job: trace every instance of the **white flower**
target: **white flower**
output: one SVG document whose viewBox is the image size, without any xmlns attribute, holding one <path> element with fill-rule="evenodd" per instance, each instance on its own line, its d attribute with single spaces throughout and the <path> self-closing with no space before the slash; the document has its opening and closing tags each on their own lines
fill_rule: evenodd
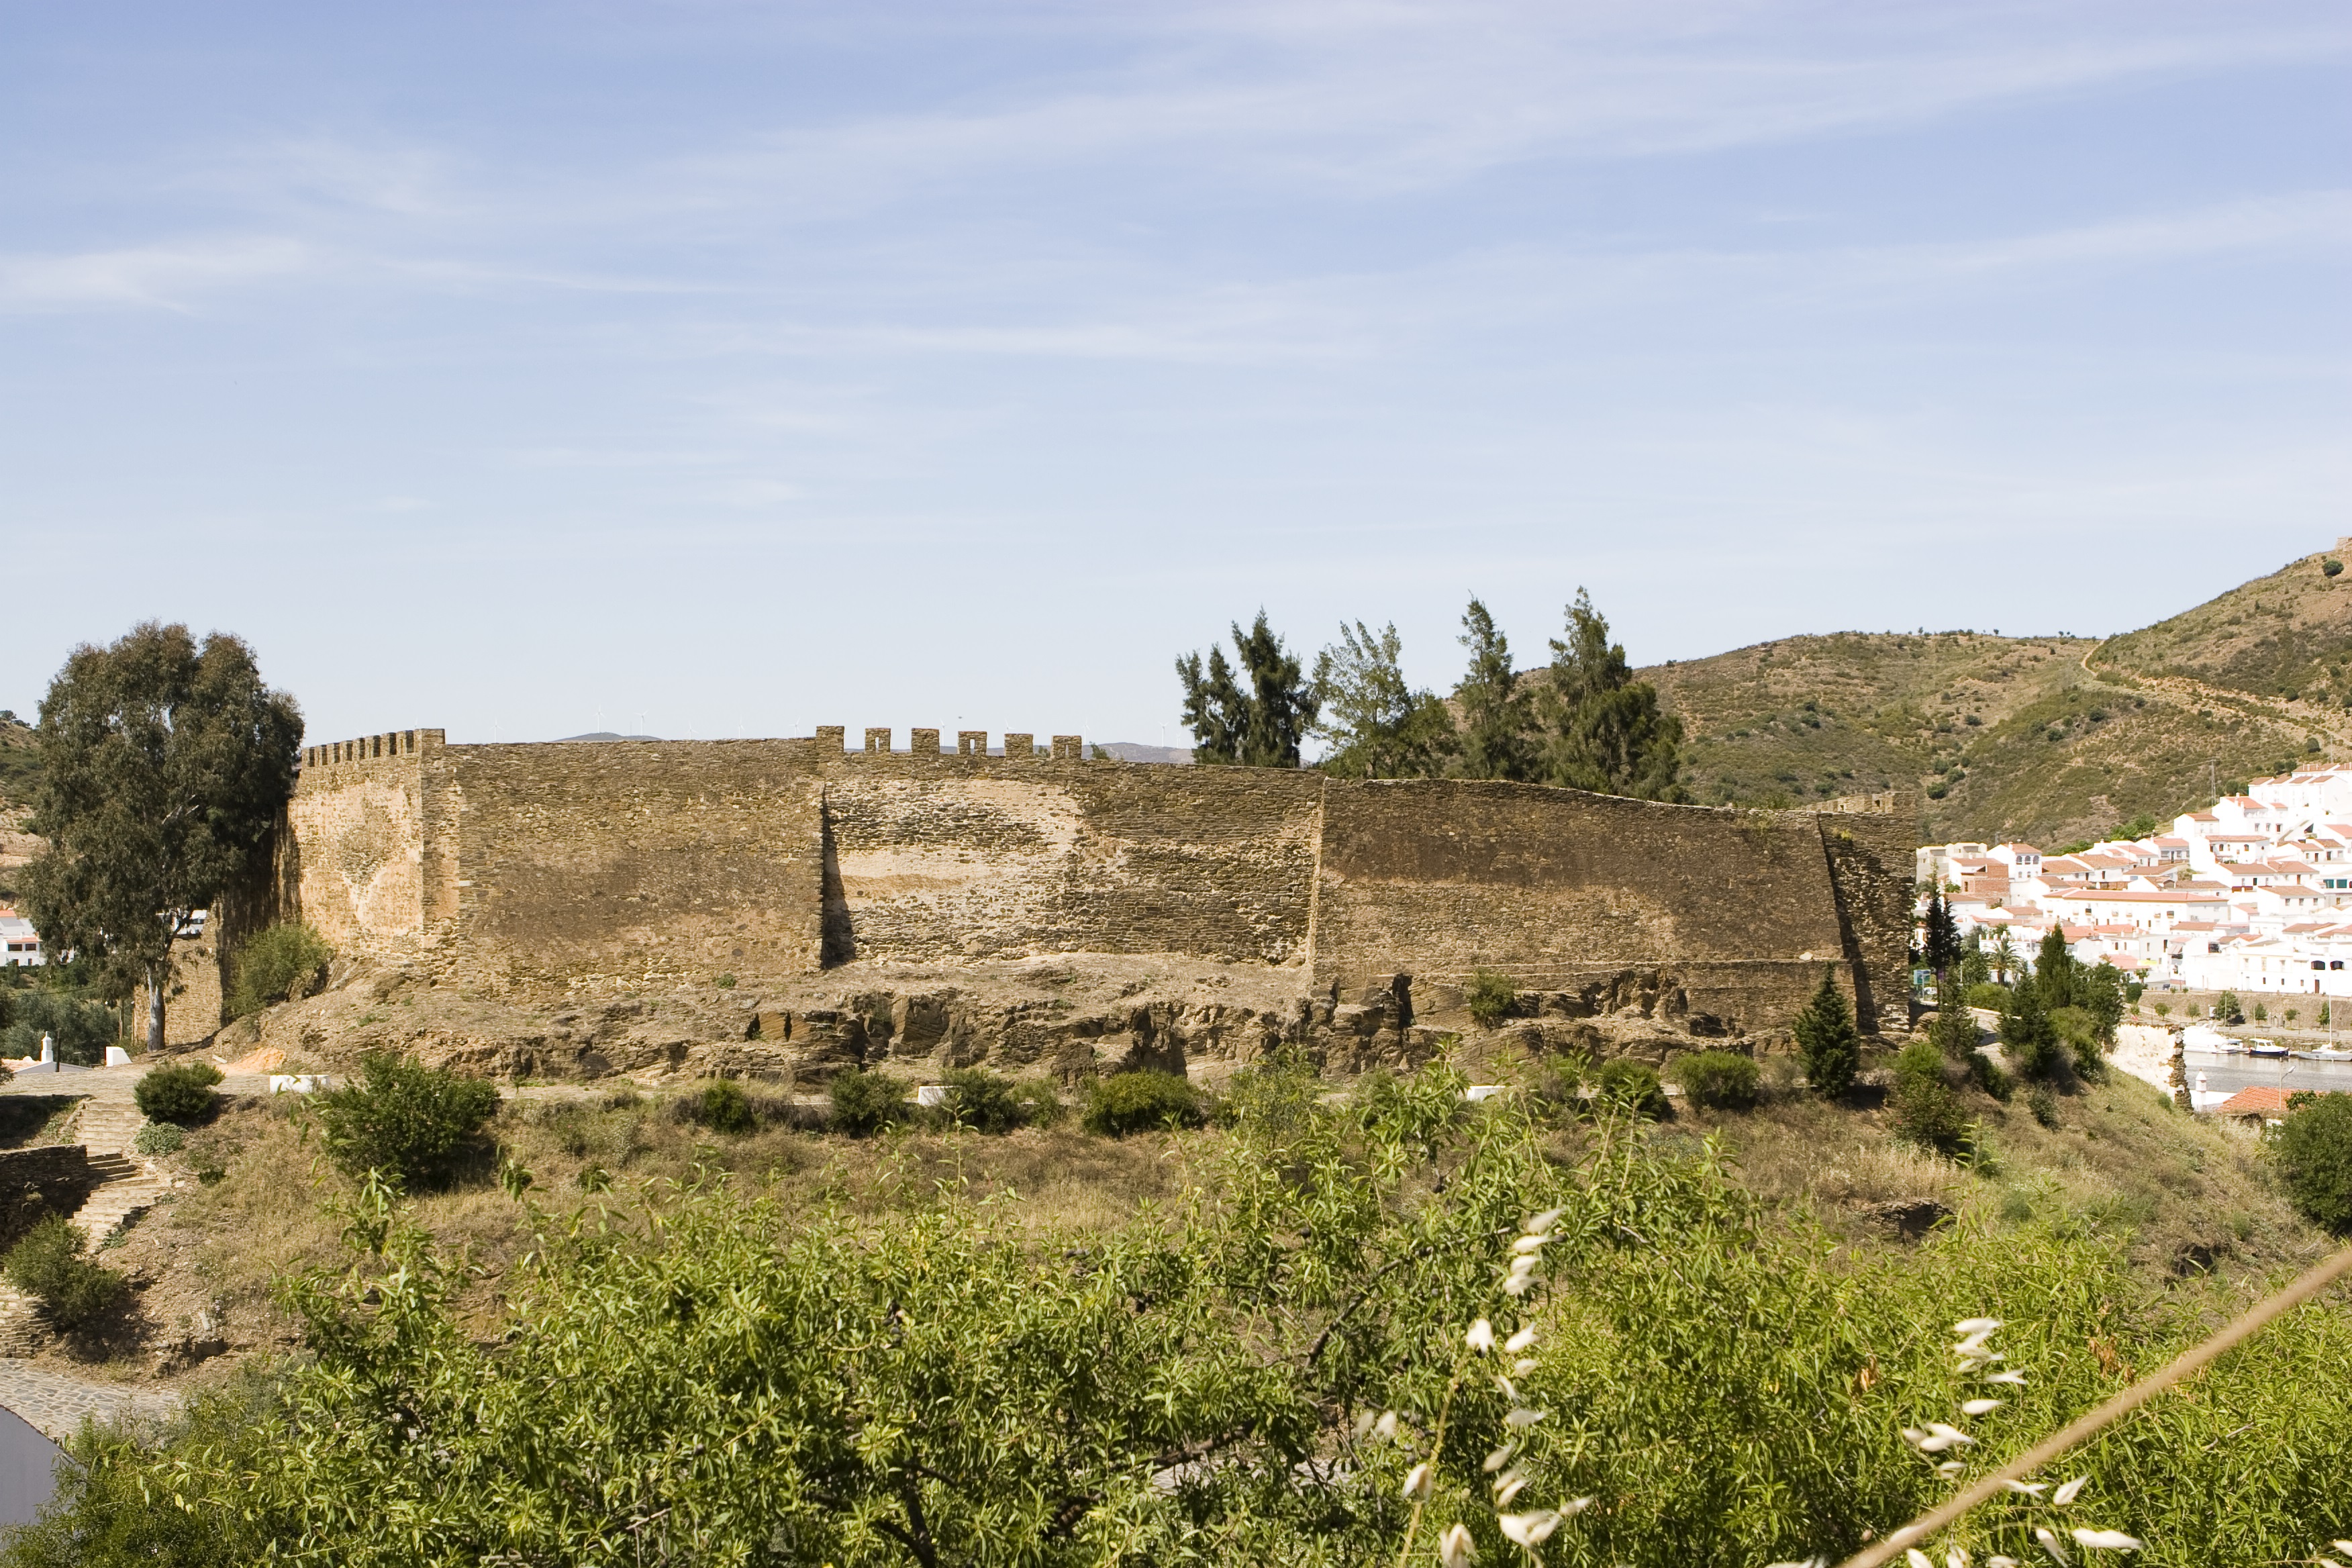
<svg viewBox="0 0 2352 1568">
<path fill-rule="evenodd" d="M 1964 1462 L 1956 1459 L 1943 1462 L 1935 1467 L 1937 1473 L 1948 1479 L 1958 1476 L 1966 1469 Z"/>
<path fill-rule="evenodd" d="M 2037 1498 L 2047 1489 L 2049 1482 L 2028 1482 L 2006 1479 L 2000 1483 L 2006 1489 L 2016 1493 Z"/>
<path fill-rule="evenodd" d="M 1543 1235 L 1549 1233 L 1565 1212 L 1564 1207 L 1555 1207 L 1530 1216 L 1526 1223 L 1524 1228 L 1527 1233 L 1533 1235 Z"/>
<path fill-rule="evenodd" d="M 2056 1536 L 2046 1528 L 2037 1526 L 2032 1531 L 2037 1542 L 2047 1554 L 2062 1565 L 2070 1563 L 2070 1560 Z"/>
<path fill-rule="evenodd" d="M 1960 1407 L 1963 1414 L 1969 1416 L 1979 1416 L 1986 1415 L 2001 1406 L 2004 1402 L 1999 1399 L 1980 1398 L 1965 1401 Z"/>
<path fill-rule="evenodd" d="M 1987 1568 L 2021 1568 L 2016 1561 L 2004 1555 L 1996 1555 L 1988 1559 Z"/>
<path fill-rule="evenodd" d="M 1496 1479 L 1494 1489 L 1494 1504 L 1498 1509 L 1508 1506 L 1528 1484 L 1528 1479 L 1512 1470 Z"/>
<path fill-rule="evenodd" d="M 1901 1429 L 1901 1435 L 1906 1442 L 1916 1447 L 1926 1441 L 1928 1435 L 1923 1430 L 1918 1428 L 1906 1426 Z"/>
<path fill-rule="evenodd" d="M 2006 1370 L 2001 1372 L 1985 1375 L 1983 1381 L 1991 1384 L 2022 1386 L 2027 1381 L 2027 1374 L 2022 1370 Z"/>
<path fill-rule="evenodd" d="M 1575 1499 L 1560 1506 L 1559 1511 L 1562 1518 L 1571 1517 L 1583 1511 L 1596 1500 L 1593 1496 L 1590 1495 Z"/>
<path fill-rule="evenodd" d="M 1818 1556 L 1800 1562 L 1780 1563 L 1767 1565 L 1767 1568 L 1826 1568 L 1827 1559 Z"/>
<path fill-rule="evenodd" d="M 1538 1332 L 1532 1324 L 1522 1328 L 1505 1342 L 1505 1350 L 1515 1355 L 1527 1350 L 1534 1342 Z"/>
<path fill-rule="evenodd" d="M 1970 1559 L 1969 1553 L 1963 1549 L 1955 1546 L 1947 1552 L 1947 1568 L 1970 1568 Z"/>
<path fill-rule="evenodd" d="M 1515 1240 L 1512 1250 L 1515 1254 L 1523 1255 L 1532 1254 L 1540 1250 L 1549 1238 L 1541 1235 L 1525 1235 Z"/>
<path fill-rule="evenodd" d="M 1438 1548 L 1439 1560 L 1443 1568 L 1466 1568 L 1475 1558 L 1475 1543 L 1465 1526 L 1457 1522 L 1447 1529 L 1440 1538 Z"/>
<path fill-rule="evenodd" d="M 2075 1528 L 2071 1532 L 2074 1540 L 2082 1546 L 2095 1550 L 2137 1551 L 2144 1545 L 2138 1539 L 2118 1531 Z"/>
<path fill-rule="evenodd" d="M 1530 1274 L 1514 1272 L 1505 1279 L 1502 1288 L 1507 1294 L 1516 1298 L 1525 1293 L 1535 1282 Z"/>
<path fill-rule="evenodd" d="M 2352 1556 L 2352 1540 L 2336 1540 L 2332 1542 L 2334 1549 Z"/>
<path fill-rule="evenodd" d="M 1539 1259 L 1534 1254 L 1522 1254 L 1512 1258 L 1509 1268 L 1510 1274 L 1514 1277 L 1524 1276 L 1532 1272 L 1538 1264 Z"/>
<path fill-rule="evenodd" d="M 2060 1486 L 2051 1500 L 2054 1506 L 2064 1506 L 2071 1503 L 2078 1497 L 2087 1485 L 2087 1477 L 2078 1477 Z"/>
<path fill-rule="evenodd" d="M 1953 1325 L 1952 1332 L 1964 1336 L 1975 1336 L 1987 1334 L 2003 1326 L 2002 1321 L 1983 1317 L 1976 1317 L 1960 1321 Z"/>
<path fill-rule="evenodd" d="M 1512 1372 L 1514 1375 L 1523 1376 L 1537 1369 L 1540 1363 L 1534 1358 L 1522 1358 L 1513 1363 Z"/>
<path fill-rule="evenodd" d="M 1509 1377 L 1498 1374 L 1495 1379 L 1497 1389 L 1505 1394 L 1506 1398 L 1515 1404 L 1518 1403 L 1519 1395 Z"/>
<path fill-rule="evenodd" d="M 1373 1426 L 1373 1436 L 1383 1441 L 1394 1439 L 1398 1427 L 1399 1416 L 1397 1411 L 1390 1410 L 1381 1414 Z"/>
<path fill-rule="evenodd" d="M 1465 1342 L 1469 1348 L 1481 1353 L 1491 1352 L 1495 1346 L 1496 1339 L 1492 1326 L 1487 1319 L 1481 1317 L 1471 1326 L 1465 1337 Z"/>
<path fill-rule="evenodd" d="M 1507 1414 L 1505 1419 L 1507 1426 L 1516 1429 L 1523 1429 L 1536 1424 L 1544 1418 L 1546 1412 L 1526 1408 L 1515 1408 Z"/>
<path fill-rule="evenodd" d="M 1368 1437 L 1371 1432 L 1377 1416 L 1376 1412 L 1368 1409 L 1359 1414 L 1353 1426 L 1353 1435 L 1360 1441 Z"/>
<path fill-rule="evenodd" d="M 1433 1489 L 1433 1471 L 1431 1463 L 1424 1461 L 1415 1466 L 1409 1473 L 1402 1488 L 1402 1496 L 1410 1500 L 1424 1500 Z"/>
<path fill-rule="evenodd" d="M 1945 1423 L 1930 1422 L 1927 1428 L 1927 1435 L 1915 1441 L 1915 1446 L 1923 1453 L 1941 1453 L 1954 1447 L 1973 1445 L 1975 1439 L 1965 1433 Z"/>
<path fill-rule="evenodd" d="M 1914 1548 L 1906 1550 L 1905 1558 L 1907 1568 L 1935 1568 L 1932 1561 L 1925 1552 Z"/>
<path fill-rule="evenodd" d="M 1484 1471 L 1490 1474 L 1501 1468 L 1517 1447 L 1515 1443 L 1507 1443 L 1486 1456 L 1482 1465 Z"/>
<path fill-rule="evenodd" d="M 1524 1514 L 1498 1516 L 1496 1522 L 1506 1536 L 1515 1543 L 1531 1550 L 1549 1538 L 1558 1527 L 1563 1516 L 1555 1510 L 1538 1510 Z"/>
<path fill-rule="evenodd" d="M 1988 1331 L 1971 1335 L 1957 1342 L 1953 1348 L 1955 1354 L 1963 1357 L 1975 1357 L 1987 1354 Z"/>
</svg>

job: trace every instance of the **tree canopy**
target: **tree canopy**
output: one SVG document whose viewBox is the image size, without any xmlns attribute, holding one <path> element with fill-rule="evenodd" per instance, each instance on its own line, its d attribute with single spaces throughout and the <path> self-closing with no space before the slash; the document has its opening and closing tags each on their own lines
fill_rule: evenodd
<svg viewBox="0 0 2352 1568">
<path fill-rule="evenodd" d="M 71 653 L 43 701 L 38 729 L 41 767 L 32 825 L 49 845 L 23 876 L 25 909 L 50 948 L 91 959 L 102 993 L 119 999 L 142 982 L 149 991 L 148 1046 L 162 1047 L 173 942 L 193 932 L 194 912 L 206 908 L 263 854 L 295 774 L 302 723 L 295 700 L 265 686 L 248 646 L 231 634 L 211 633 L 199 645 L 184 626 L 147 622 L 106 648 L 85 644 Z"/>
<path fill-rule="evenodd" d="M 1339 643 L 1324 647 L 1317 658 L 1312 684 L 1322 714 L 1312 732 L 1329 748 L 1319 767 L 1338 776 L 1365 778 L 1427 777 L 1440 773 L 1455 743 L 1453 719 L 1433 693 L 1412 689 L 1401 668 L 1401 641 L 1392 622 L 1376 634 L 1361 621 L 1341 625 Z"/>
<path fill-rule="evenodd" d="M 1655 688 L 1633 679 L 1623 646 L 1610 642 L 1608 624 L 1593 606 L 1588 593 L 1580 587 L 1568 612 L 1567 637 L 1550 641 L 1553 658 L 1546 680 L 1538 689 L 1535 708 L 1543 734 L 1541 766 L 1545 782 L 1606 794 L 1662 800 L 1679 799 L 1681 723 L 1660 708 Z"/>
<path fill-rule="evenodd" d="M 1238 672 L 1219 647 L 1212 646 L 1205 667 L 1199 652 L 1179 657 L 1175 665 L 1185 693 L 1183 719 L 1195 739 L 1195 763 L 1297 768 L 1301 763 L 1301 742 L 1319 714 L 1319 700 L 1299 661 L 1271 629 L 1263 608 L 1247 634 L 1235 623 L 1231 632 L 1240 663 Z"/>
<path fill-rule="evenodd" d="M 1459 640 L 1469 651 L 1469 665 L 1454 694 L 1460 710 L 1459 773 L 1466 778 L 1527 781 L 1536 777 L 1536 759 L 1531 735 L 1534 721 L 1532 694 L 1522 686 L 1507 640 L 1481 600 L 1473 596 L 1461 620 L 1465 630 Z"/>
</svg>

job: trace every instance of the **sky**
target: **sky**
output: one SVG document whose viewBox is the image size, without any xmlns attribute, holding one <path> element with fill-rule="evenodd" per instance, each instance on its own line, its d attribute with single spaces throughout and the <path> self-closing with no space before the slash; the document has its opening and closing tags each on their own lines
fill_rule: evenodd
<svg viewBox="0 0 2352 1568">
<path fill-rule="evenodd" d="M 320 740 L 436 725 L 458 742 L 620 731 L 707 738 L 920 725 L 1183 744 L 1172 659 L 1259 610 L 1307 658 L 1351 619 L 1397 626 L 1415 682 L 1451 687 L 1464 603 L 1482 595 L 1530 665 L 1585 586 L 1638 664 L 1695 657 L 1793 633 L 1924 627 L 2102 634 L 2149 623 L 2350 533 L 2352 12 L 2339 3 L 1904 5 L 1748 0 L 1264 0 L 1134 4 L 140 4 L 0 2 L 0 704 L 29 717 L 67 651 L 152 617 L 243 635 Z"/>
</svg>

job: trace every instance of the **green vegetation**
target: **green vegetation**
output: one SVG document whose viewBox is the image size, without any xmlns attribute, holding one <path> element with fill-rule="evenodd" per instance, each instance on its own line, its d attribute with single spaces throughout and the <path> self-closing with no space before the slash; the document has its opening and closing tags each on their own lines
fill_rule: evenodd
<svg viewBox="0 0 2352 1568">
<path fill-rule="evenodd" d="M 941 1080 L 946 1090 L 945 1120 L 986 1134 L 1003 1134 L 1029 1122 L 1034 1115 L 1046 1115 L 1042 1100 L 1011 1079 L 977 1067 L 952 1070 Z M 1045 1101 L 1053 1099 L 1050 1089 L 1035 1086 Z"/>
<path fill-rule="evenodd" d="M 324 973 L 335 953 L 313 928 L 299 921 L 273 925 L 254 936 L 235 952 L 228 1011 L 237 1018 L 310 993 L 324 979 Z"/>
<path fill-rule="evenodd" d="M 1711 1050 L 1686 1054 L 1672 1064 L 1675 1080 L 1691 1104 L 1706 1109 L 1743 1110 L 1753 1109 L 1759 1097 L 1759 1070 L 1753 1058 L 1731 1052 Z"/>
<path fill-rule="evenodd" d="M 103 1061 L 105 1048 L 116 1041 L 119 1032 L 115 1011 L 102 1004 L 36 982 L 16 983 L 23 969 L 2 971 L 8 978 L 0 981 L 0 1056 L 16 1058 L 38 1058 L 42 1037 L 50 1037 L 58 1061 L 91 1067 Z"/>
<path fill-rule="evenodd" d="M 1497 972 L 1482 968 L 1473 972 L 1464 986 L 1464 1005 L 1480 1027 L 1490 1027 L 1510 1014 L 1517 1000 L 1517 987 L 1510 978 Z"/>
<path fill-rule="evenodd" d="M 86 1438 L 58 1510 L 10 1548 L 14 1564 L 325 1561 L 362 1568 L 491 1561 L 898 1564 L 1363 1563 L 1433 1561 L 1438 1540 L 1465 1541 L 1480 1563 L 1516 1563 L 1493 1494 L 1517 1481 L 1512 1519 L 1551 1524 L 1545 1562 L 1641 1568 L 1839 1557 L 1951 1490 L 1899 1434 L 1930 1417 L 1966 1427 L 1965 1474 L 1999 1463 L 2203 1334 L 2205 1295 L 2152 1289 L 2112 1237 L 2021 1192 L 2021 1219 L 1941 1226 L 1912 1246 L 1859 1245 L 1750 1197 L 1711 1142 L 1616 1118 L 1550 1122 L 1539 1097 L 1514 1095 L 1466 1112 L 1461 1073 L 1434 1068 L 1330 1103 L 1313 1076 L 1285 1061 L 1236 1079 L 1228 1125 L 1191 1136 L 1195 1158 L 1162 1212 L 1075 1229 L 910 1171 L 903 1202 L 793 1204 L 717 1186 L 655 1187 L 598 1225 L 535 1216 L 492 1296 L 469 1295 L 472 1267 L 379 1185 L 343 1205 L 347 1255 L 298 1269 L 286 1285 L 306 1350 L 268 1382 L 212 1396 L 156 1446 Z M 2300 1560 L 2345 1526 L 2340 1479 L 2352 1456 L 2352 1313 L 2313 1307 L 2065 1461 L 2081 1502 L 2003 1497 L 1933 1546 L 2027 1559 L 2035 1525 L 2128 1529 L 2154 1564 Z M 1955 1370 L 1948 1325 L 1961 1315 L 2000 1318 L 2001 1365 L 2025 1374 L 1990 1412 L 1958 1412 L 1987 1386 Z M 1803 1113 L 1846 1126 L 1850 1114 L 1812 1101 Z"/>
<path fill-rule="evenodd" d="M 49 846 L 23 873 L 24 909 L 50 949 L 77 951 L 96 967 L 103 994 L 118 1000 L 142 984 L 148 992 L 147 1049 L 162 1052 L 174 942 L 194 932 L 194 914 L 256 866 L 294 780 L 302 722 L 293 700 L 263 685 L 252 652 L 237 637 L 215 632 L 199 646 L 184 627 L 148 622 L 105 649 L 84 644 L 71 654 L 43 700 L 34 826 Z"/>
<path fill-rule="evenodd" d="M 1193 733 L 1195 763 L 1282 767 L 1299 766 L 1301 742 L 1316 722 L 1320 706 L 1312 682 L 1305 679 L 1297 658 L 1288 652 L 1261 610 L 1248 634 L 1234 624 L 1232 634 L 1246 690 L 1221 647 L 1212 646 L 1205 668 L 1198 652 L 1180 657 L 1175 664 L 1184 692 L 1183 722 Z"/>
<path fill-rule="evenodd" d="M 139 1129 L 133 1139 L 133 1151 L 142 1156 L 152 1157 L 176 1152 L 185 1144 L 186 1131 L 179 1125 L 170 1122 L 151 1121 Z"/>
<path fill-rule="evenodd" d="M 1891 1097 L 1892 1124 L 1901 1137 L 1948 1157 L 1959 1153 L 1969 1142 L 1969 1120 L 1962 1101 L 1945 1077 L 1948 1059 L 1933 1042 L 1921 1040 L 1906 1046 L 1895 1061 L 1895 1084 Z"/>
<path fill-rule="evenodd" d="M 830 1103 L 829 1128 L 856 1137 L 866 1137 L 908 1120 L 912 1113 L 908 1083 L 887 1073 L 869 1072 L 861 1068 L 836 1073 L 828 1086 Z"/>
<path fill-rule="evenodd" d="M 1834 968 L 1825 968 L 1819 988 L 1793 1022 L 1793 1030 L 1810 1089 L 1824 1100 L 1840 1100 L 1851 1090 L 1860 1065 L 1860 1037 L 1851 1005 L 1836 984 Z"/>
<path fill-rule="evenodd" d="M 2234 991 L 2223 991 L 2217 996 L 2212 1007 L 2212 1015 L 2219 1021 L 2234 1024 L 2242 1023 L 2245 1020 L 2240 998 Z"/>
<path fill-rule="evenodd" d="M 733 1080 L 720 1079 L 708 1083 L 688 1101 L 693 1122 L 710 1131 L 730 1135 L 744 1135 L 756 1130 L 759 1121 L 744 1090 Z"/>
<path fill-rule="evenodd" d="M 1644 1062 L 1619 1057 L 1601 1063 L 1590 1075 L 1595 1103 L 1605 1110 L 1631 1113 L 1643 1120 L 1656 1120 L 1667 1115 L 1671 1108 L 1657 1070 Z"/>
<path fill-rule="evenodd" d="M 84 1257 L 86 1243 L 82 1232 L 64 1215 L 52 1214 L 40 1218 L 0 1261 L 0 1270 L 13 1286 L 37 1300 L 54 1325 L 69 1332 L 92 1327 L 117 1306 L 130 1289 L 125 1279 Z"/>
<path fill-rule="evenodd" d="M 461 1077 L 383 1052 L 364 1058 L 356 1081 L 311 1099 L 326 1152 L 336 1166 L 355 1180 L 374 1173 L 399 1187 L 413 1190 L 437 1188 L 454 1180 L 500 1100 L 497 1088 L 487 1081 Z"/>
<path fill-rule="evenodd" d="M 2281 1181 L 2299 1211 L 2314 1223 L 2339 1234 L 2352 1233 L 2352 1095 L 2302 1093 L 2290 1097 L 2290 1115 L 2271 1133 L 2273 1152 Z"/>
<path fill-rule="evenodd" d="M 215 1087 L 224 1080 L 221 1069 L 205 1060 L 187 1060 L 157 1066 L 143 1075 L 134 1088 L 133 1097 L 139 1110 L 152 1121 L 185 1126 L 208 1119 L 216 1110 L 219 1099 Z"/>
<path fill-rule="evenodd" d="M 1184 1078 L 1175 1074 L 1147 1070 L 1118 1073 L 1096 1081 L 1090 1088 L 1080 1121 L 1087 1132 L 1116 1137 L 1139 1131 L 1175 1127 L 1197 1127 L 1205 1121 L 1206 1110 L 1198 1090 Z"/>
<path fill-rule="evenodd" d="M 1324 648 L 1318 657 L 1311 683 L 1321 717 L 1311 731 L 1327 747 L 1320 769 L 1336 776 L 1356 778 L 1427 777 L 1440 774 L 1455 745 L 1453 720 L 1442 701 L 1429 691 L 1412 689 L 1401 668 L 1401 642 L 1392 623 L 1375 634 L 1361 621 L 1340 626 L 1340 643 Z"/>
<path fill-rule="evenodd" d="M 1655 686 L 1634 678 L 1622 646 L 1610 642 L 1608 626 L 1581 587 L 1568 610 L 1567 639 L 1552 639 L 1553 662 L 1535 694 L 1535 717 L 1542 739 L 1538 763 L 1544 782 L 1610 795 L 1673 801 L 1685 798 L 1680 784 L 1682 722 L 1661 707 Z"/>
<path fill-rule="evenodd" d="M 1536 776 L 1533 693 L 1516 670 L 1508 641 L 1481 601 L 1473 596 L 1463 617 L 1464 633 L 1459 640 L 1469 651 L 1468 667 L 1454 695 L 1460 715 L 1457 765 L 1460 776 L 1472 779 L 1531 780 Z"/>
</svg>

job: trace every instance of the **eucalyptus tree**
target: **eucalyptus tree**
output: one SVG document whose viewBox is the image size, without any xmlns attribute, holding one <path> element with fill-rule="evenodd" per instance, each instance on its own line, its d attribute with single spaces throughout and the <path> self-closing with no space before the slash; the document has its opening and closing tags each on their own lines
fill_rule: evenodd
<svg viewBox="0 0 2352 1568">
<path fill-rule="evenodd" d="M 142 983 L 148 993 L 146 1036 L 149 1050 L 161 1048 L 174 970 L 173 944 L 198 930 L 197 915 L 268 853 L 271 831 L 293 785 L 302 724 L 295 700 L 265 685 L 251 649 L 236 636 L 212 632 L 199 644 L 184 626 L 145 622 L 108 647 L 82 645 L 71 653 L 43 700 L 37 730 L 41 768 L 31 826 L 48 844 L 22 879 L 25 910 L 51 948 L 89 960 L 102 993 L 119 1000 Z"/>
</svg>

